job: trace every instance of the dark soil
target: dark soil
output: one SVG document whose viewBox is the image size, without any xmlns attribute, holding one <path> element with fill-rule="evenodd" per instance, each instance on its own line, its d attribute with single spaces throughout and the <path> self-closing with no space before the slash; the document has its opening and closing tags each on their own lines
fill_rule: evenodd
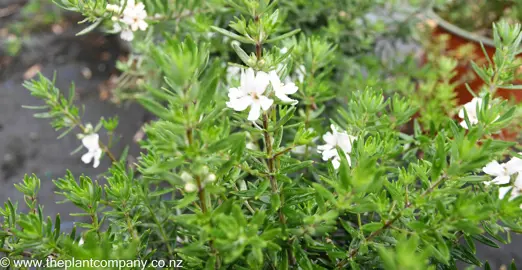
<svg viewBox="0 0 522 270">
<path fill-rule="evenodd" d="M 117 106 L 109 102 L 100 100 L 99 85 L 107 80 L 115 71 L 115 61 L 122 52 L 118 38 L 94 33 L 83 36 L 75 36 L 82 28 L 70 23 L 71 27 L 65 29 L 64 33 L 56 34 L 49 29 L 33 33 L 24 43 L 23 51 L 15 58 L 5 55 L 0 44 L 0 204 L 9 199 L 19 202 L 19 207 L 23 212 L 26 208 L 22 194 L 15 189 L 13 184 L 22 181 L 25 174 L 35 174 L 42 180 L 38 201 L 45 206 L 45 214 L 53 217 L 60 212 L 65 227 L 70 227 L 73 218 L 68 213 L 79 212 L 73 205 L 56 203 L 63 200 L 62 196 L 55 194 L 55 187 L 51 180 L 63 177 L 68 169 L 77 177 L 83 174 L 104 182 L 99 174 L 106 171 L 111 161 L 105 156 L 100 166 L 95 169 L 91 165 L 82 164 L 80 158 L 84 151 L 70 155 L 82 142 L 75 137 L 79 131 L 73 132 L 57 141 L 58 133 L 51 127 L 48 119 L 37 119 L 32 116 L 35 111 L 22 108 L 22 105 L 41 105 L 42 101 L 31 96 L 28 90 L 22 87 L 27 70 L 41 70 L 42 74 L 51 79 L 56 71 L 56 86 L 66 93 L 71 83 L 75 83 L 77 92 L 76 103 L 85 107 L 84 121 L 96 124 L 100 117 L 119 116 L 120 122 L 116 135 L 120 141 L 111 149 L 118 157 L 126 145 L 130 145 L 130 154 L 136 157 L 140 150 L 132 138 L 140 128 L 147 115 L 138 104 Z M 6 26 L 9 20 L 17 18 L 15 13 L 11 18 L 0 18 L 0 29 Z M 0 10 L 5 2 L 12 4 L 18 1 L 10 0 L 0 0 Z M 92 75 L 86 77 L 87 68 Z M 101 135 L 102 141 L 107 138 Z"/>
</svg>

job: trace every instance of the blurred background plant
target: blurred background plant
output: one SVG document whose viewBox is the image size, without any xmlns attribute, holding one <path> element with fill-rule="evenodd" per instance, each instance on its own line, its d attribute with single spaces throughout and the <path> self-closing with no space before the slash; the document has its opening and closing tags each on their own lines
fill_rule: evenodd
<svg viewBox="0 0 522 270">
<path fill-rule="evenodd" d="M 64 11 L 58 7 L 45 2 L 46 1 L 30 0 L 25 2 L 14 2 L 0 9 L 0 22 L 3 22 L 0 26 L 0 49 L 10 56 L 17 56 L 20 52 L 24 43 L 29 41 L 31 34 L 39 32 L 48 28 L 53 27 L 53 31 L 58 32 L 63 32 L 62 24 Z M 14 15 L 15 19 L 8 20 L 4 18 Z"/>
</svg>

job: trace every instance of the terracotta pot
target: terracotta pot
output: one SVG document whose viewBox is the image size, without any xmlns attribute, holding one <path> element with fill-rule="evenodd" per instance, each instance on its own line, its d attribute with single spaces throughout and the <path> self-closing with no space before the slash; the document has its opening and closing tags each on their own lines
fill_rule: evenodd
<svg viewBox="0 0 522 270">
<path fill-rule="evenodd" d="M 438 42 L 443 34 L 445 36 L 446 46 L 442 53 L 455 59 L 459 62 L 456 71 L 456 75 L 451 81 L 456 84 L 455 92 L 460 106 L 472 100 L 473 97 L 466 87 L 466 83 L 473 91 L 478 92 L 484 83 L 480 77 L 473 71 L 471 64 L 471 59 L 480 66 L 487 64 L 487 60 L 479 42 L 459 35 L 439 25 L 435 25 L 432 31 L 432 42 Z M 513 100 L 518 103 L 522 101 L 522 91 L 503 89 L 497 89 L 496 95 L 508 100 Z M 515 140 L 519 132 L 504 130 L 498 136 L 499 139 L 510 140 Z M 490 44 L 484 44 L 485 51 L 491 59 L 496 49 Z M 513 84 L 519 84 L 522 82 L 513 82 Z"/>
<path fill-rule="evenodd" d="M 479 42 L 473 41 L 449 31 L 438 25 L 433 28 L 432 36 L 434 41 L 442 35 L 447 35 L 447 46 L 445 52 L 448 55 L 458 60 L 457 75 L 453 78 L 452 82 L 458 82 L 456 89 L 459 104 L 464 104 L 468 102 L 473 98 L 466 88 L 465 83 L 468 83 L 471 89 L 477 92 L 484 83 L 478 75 L 476 75 L 471 66 L 470 59 L 480 65 L 486 63 L 487 61 Z M 505 89 L 497 89 L 497 95 L 507 99 L 513 98 L 518 102 L 522 102 L 522 91 L 516 91 Z M 490 45 L 484 43 L 484 47 L 489 57 L 492 58 L 496 49 Z M 471 50 L 471 54 L 463 55 L 458 51 L 466 47 L 468 51 Z"/>
</svg>

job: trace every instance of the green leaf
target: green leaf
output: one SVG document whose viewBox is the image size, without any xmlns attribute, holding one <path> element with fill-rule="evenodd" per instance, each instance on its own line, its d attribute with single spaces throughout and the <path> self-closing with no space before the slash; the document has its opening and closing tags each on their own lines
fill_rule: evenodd
<svg viewBox="0 0 522 270">
<path fill-rule="evenodd" d="M 395 254 L 391 251 L 390 251 L 385 248 L 381 246 L 380 246 L 377 248 L 379 256 L 381 259 L 385 269 L 393 270 L 397 269 L 395 262 Z"/>
<path fill-rule="evenodd" d="M 459 181 L 466 182 L 481 182 L 488 181 L 489 178 L 487 176 L 483 175 L 468 175 L 470 176 L 465 176 L 459 179 Z"/>
<path fill-rule="evenodd" d="M 510 265 L 509 270 L 517 270 L 517 267 L 514 259 L 513 259 Z"/>
<path fill-rule="evenodd" d="M 92 31 L 98 26 L 102 23 L 103 19 L 101 18 L 99 18 L 95 20 L 94 23 L 93 23 L 81 31 L 76 34 L 76 36 L 84 35 Z"/>
<path fill-rule="evenodd" d="M 256 200 L 267 190 L 270 185 L 270 182 L 267 178 L 266 180 L 262 181 L 260 185 L 258 187 L 255 194 L 255 198 Z"/>
<path fill-rule="evenodd" d="M 282 174 L 286 174 L 298 171 L 305 168 L 310 167 L 313 163 L 313 161 L 306 161 L 302 162 L 290 165 L 281 169 L 280 172 Z"/>
<path fill-rule="evenodd" d="M 149 111 L 162 119 L 167 120 L 171 120 L 171 114 L 168 109 L 167 110 L 164 106 L 153 100 L 145 97 L 138 97 L 137 99 L 139 103 L 143 106 Z"/>
<path fill-rule="evenodd" d="M 500 248 L 500 246 L 491 239 L 485 236 L 480 234 L 475 234 L 477 235 L 472 235 L 473 238 L 478 241 L 482 243 L 491 247 L 498 248 Z"/>
<path fill-rule="evenodd" d="M 222 28 L 214 26 L 211 26 L 211 29 L 228 37 L 235 40 L 239 41 L 243 43 L 251 44 L 255 44 L 255 41 L 251 39 L 245 38 L 247 37 L 240 36 L 234 33 Z"/>
<path fill-rule="evenodd" d="M 279 194 L 272 194 L 270 198 L 271 198 L 270 200 L 271 204 L 271 208 L 272 212 L 276 212 L 281 206 L 281 200 Z"/>
<path fill-rule="evenodd" d="M 295 35 L 301 31 L 300 29 L 295 29 L 279 36 L 275 37 L 271 39 L 266 40 L 265 43 L 273 43 L 290 37 L 294 35 Z"/>
<path fill-rule="evenodd" d="M 312 185 L 317 193 L 323 197 L 325 199 L 335 204 L 336 202 L 335 196 L 327 189 L 323 186 L 317 183 L 312 183 Z"/>
<path fill-rule="evenodd" d="M 378 222 L 373 222 L 365 224 L 360 228 L 365 232 L 373 232 L 378 230 L 382 228 L 383 226 L 383 224 Z"/>
<path fill-rule="evenodd" d="M 299 241 L 294 241 L 293 247 L 295 255 L 295 258 L 300 268 L 304 270 L 310 270 L 314 269 L 313 266 L 314 265 L 307 255 L 307 252 L 304 251 L 302 247 L 299 243 Z"/>
</svg>

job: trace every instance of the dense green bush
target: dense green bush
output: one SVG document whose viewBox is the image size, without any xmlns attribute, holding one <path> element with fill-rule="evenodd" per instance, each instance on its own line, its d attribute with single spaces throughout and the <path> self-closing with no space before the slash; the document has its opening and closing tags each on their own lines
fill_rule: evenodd
<svg viewBox="0 0 522 270">
<path fill-rule="evenodd" d="M 102 158 L 112 159 L 112 165 L 100 180 L 69 173 L 54 182 L 60 195 L 80 209 L 74 215 L 90 217 L 90 223 L 77 223 L 73 232 L 60 232 L 60 218 L 46 218 L 36 198 L 41 182 L 36 176 L 28 176 L 16 187 L 23 193 L 30 212 L 20 213 L 10 200 L 0 212 L 3 217 L 0 233 L 1 250 L 10 258 L 101 259 L 179 259 L 189 269 L 455 269 L 456 261 L 483 265 L 475 256 L 475 242 L 497 247 L 512 232 L 522 232 L 521 165 L 515 143 L 495 139 L 495 134 L 509 126 L 518 107 L 493 95 L 498 87 L 511 87 L 514 59 L 522 38 L 520 26 L 500 23 L 495 28 L 496 55 L 486 67 L 474 67 L 486 84 L 472 103 L 459 108 L 454 100 L 452 79 L 456 63 L 453 59 L 428 57 L 428 63 L 420 69 L 411 57 L 399 65 L 387 65 L 373 55 L 373 43 L 391 28 L 368 15 L 388 1 L 347 0 L 331 1 L 184 0 L 103 1 L 60 0 L 56 3 L 68 10 L 82 13 L 89 25 L 82 34 L 97 27 L 131 41 L 129 61 L 117 64 L 122 73 L 114 101 L 137 101 L 158 117 L 146 126 L 140 159 L 132 166 L 127 166 L 127 155 L 115 156 L 110 149 L 117 118 L 103 119 L 93 125 L 82 121 L 79 109 L 43 76 L 24 84 L 33 95 L 45 101 L 37 117 L 50 118 L 53 126 L 64 133 L 77 132 L 84 148 L 82 161 L 97 166 Z M 107 131 L 108 138 L 99 136 L 101 130 Z"/>
</svg>

